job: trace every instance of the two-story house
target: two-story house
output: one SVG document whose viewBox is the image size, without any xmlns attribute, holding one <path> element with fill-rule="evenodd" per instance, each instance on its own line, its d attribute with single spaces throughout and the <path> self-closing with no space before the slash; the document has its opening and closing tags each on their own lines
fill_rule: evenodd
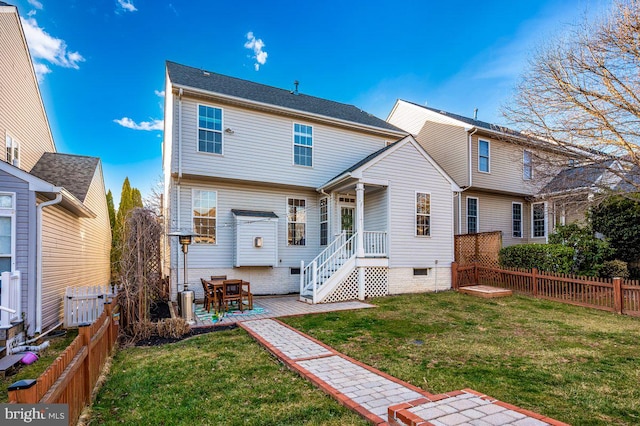
<svg viewBox="0 0 640 426">
<path fill-rule="evenodd" d="M 18 12 L 16 7 L 0 1 L 0 114 L 0 272 L 4 272 L 0 290 L 0 305 L 17 312 L 0 311 L 0 324 L 6 326 L 13 320 L 24 320 L 30 335 L 45 330 L 61 322 L 65 287 L 109 284 L 111 237 L 101 165 L 98 158 L 57 153 Z"/>
<path fill-rule="evenodd" d="M 569 163 L 563 159 L 567 154 L 542 141 L 533 141 L 526 136 L 497 125 L 398 99 L 387 119 L 388 122 L 411 133 L 462 189 L 456 196 L 456 206 L 455 233 L 460 234 L 494 231 L 502 231 L 503 246 L 524 243 L 545 243 L 555 224 L 565 221 L 560 210 L 551 199 L 536 198 L 543 186 L 556 174 L 556 163 L 559 171 Z M 559 158 L 557 162 L 546 160 L 543 165 L 535 159 Z"/>
<path fill-rule="evenodd" d="M 165 183 L 165 214 L 168 232 L 183 231 L 198 234 L 188 253 L 187 281 L 200 297 L 199 279 L 213 274 L 249 280 L 254 294 L 300 293 L 306 301 L 318 302 L 362 298 L 373 295 L 450 288 L 450 265 L 453 260 L 453 194 L 460 189 L 409 134 L 390 124 L 353 106 L 252 82 L 174 63 L 166 62 L 165 138 L 163 148 Z M 171 240 L 169 269 L 174 297 L 184 281 L 182 259 L 176 239 Z"/>
</svg>

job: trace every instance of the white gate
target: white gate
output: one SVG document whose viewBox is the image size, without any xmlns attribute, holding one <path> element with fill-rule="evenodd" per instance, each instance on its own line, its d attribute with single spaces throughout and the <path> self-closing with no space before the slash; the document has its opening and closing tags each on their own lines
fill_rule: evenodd
<svg viewBox="0 0 640 426">
<path fill-rule="evenodd" d="M 66 287 L 64 303 L 64 328 L 75 327 L 81 324 L 92 323 L 102 314 L 104 307 L 104 303 L 110 300 L 115 295 L 111 293 L 109 285 L 96 285 L 98 286 L 76 287 Z"/>
</svg>

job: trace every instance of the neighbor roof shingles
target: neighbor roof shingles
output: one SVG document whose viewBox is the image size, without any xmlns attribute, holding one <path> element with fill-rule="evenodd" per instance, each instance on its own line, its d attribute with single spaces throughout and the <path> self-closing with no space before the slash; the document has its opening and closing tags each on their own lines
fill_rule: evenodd
<svg viewBox="0 0 640 426">
<path fill-rule="evenodd" d="M 84 202 L 99 163 L 99 158 L 66 154 L 54 153 L 44 153 L 29 173 L 54 185 L 63 187 L 76 197 L 79 201 Z"/>
<path fill-rule="evenodd" d="M 303 94 L 295 94 L 288 90 L 282 89 L 207 71 L 187 66 L 172 62 L 167 60 L 166 65 L 171 82 L 175 84 L 258 102 L 319 115 L 332 118 L 393 131 L 406 133 L 400 129 L 375 116 L 363 111 L 355 106 L 332 101 Z"/>
</svg>

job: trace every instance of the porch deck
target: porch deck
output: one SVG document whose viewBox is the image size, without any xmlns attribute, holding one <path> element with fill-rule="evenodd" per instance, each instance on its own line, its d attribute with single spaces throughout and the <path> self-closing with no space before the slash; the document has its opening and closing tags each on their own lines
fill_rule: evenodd
<svg viewBox="0 0 640 426">
<path fill-rule="evenodd" d="M 253 298 L 254 308 L 254 312 L 246 311 L 246 314 L 226 314 L 220 319 L 215 321 L 207 318 L 203 315 L 199 316 L 196 311 L 196 324 L 191 327 L 198 327 L 216 325 L 228 325 L 240 322 L 262 319 L 274 318 L 337 311 L 369 308 L 376 307 L 373 305 L 358 301 L 351 301 L 321 304 L 309 304 L 299 300 L 298 294 L 283 296 L 256 296 Z M 201 303 L 196 302 L 196 307 L 201 307 Z"/>
</svg>

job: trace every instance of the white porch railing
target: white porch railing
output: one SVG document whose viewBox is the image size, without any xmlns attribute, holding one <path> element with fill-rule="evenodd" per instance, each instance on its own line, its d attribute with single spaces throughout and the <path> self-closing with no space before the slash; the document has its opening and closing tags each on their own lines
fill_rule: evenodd
<svg viewBox="0 0 640 426">
<path fill-rule="evenodd" d="M 3 272 L 1 275 L 0 300 L 0 306 L 6 309 L 0 309 L 0 327 L 9 327 L 13 321 L 17 321 L 21 319 L 22 315 L 21 308 L 21 273 L 18 271 L 14 272 Z"/>
<path fill-rule="evenodd" d="M 305 268 L 304 261 L 301 261 L 300 294 L 304 296 L 312 296 L 314 304 L 317 302 L 317 292 L 328 279 L 345 263 L 356 254 L 356 249 L 357 233 L 355 233 L 348 238 L 346 233 L 342 233 L 324 250 L 311 262 Z"/>
<path fill-rule="evenodd" d="M 387 257 L 387 232 L 381 231 L 363 231 L 363 241 L 365 256 L 368 257 Z"/>
<path fill-rule="evenodd" d="M 95 285 L 97 286 L 75 287 L 67 287 L 65 292 L 64 305 L 64 328 L 75 327 L 81 324 L 86 323 L 93 323 L 103 312 L 105 302 L 115 295 L 111 293 L 109 285 Z"/>
</svg>

